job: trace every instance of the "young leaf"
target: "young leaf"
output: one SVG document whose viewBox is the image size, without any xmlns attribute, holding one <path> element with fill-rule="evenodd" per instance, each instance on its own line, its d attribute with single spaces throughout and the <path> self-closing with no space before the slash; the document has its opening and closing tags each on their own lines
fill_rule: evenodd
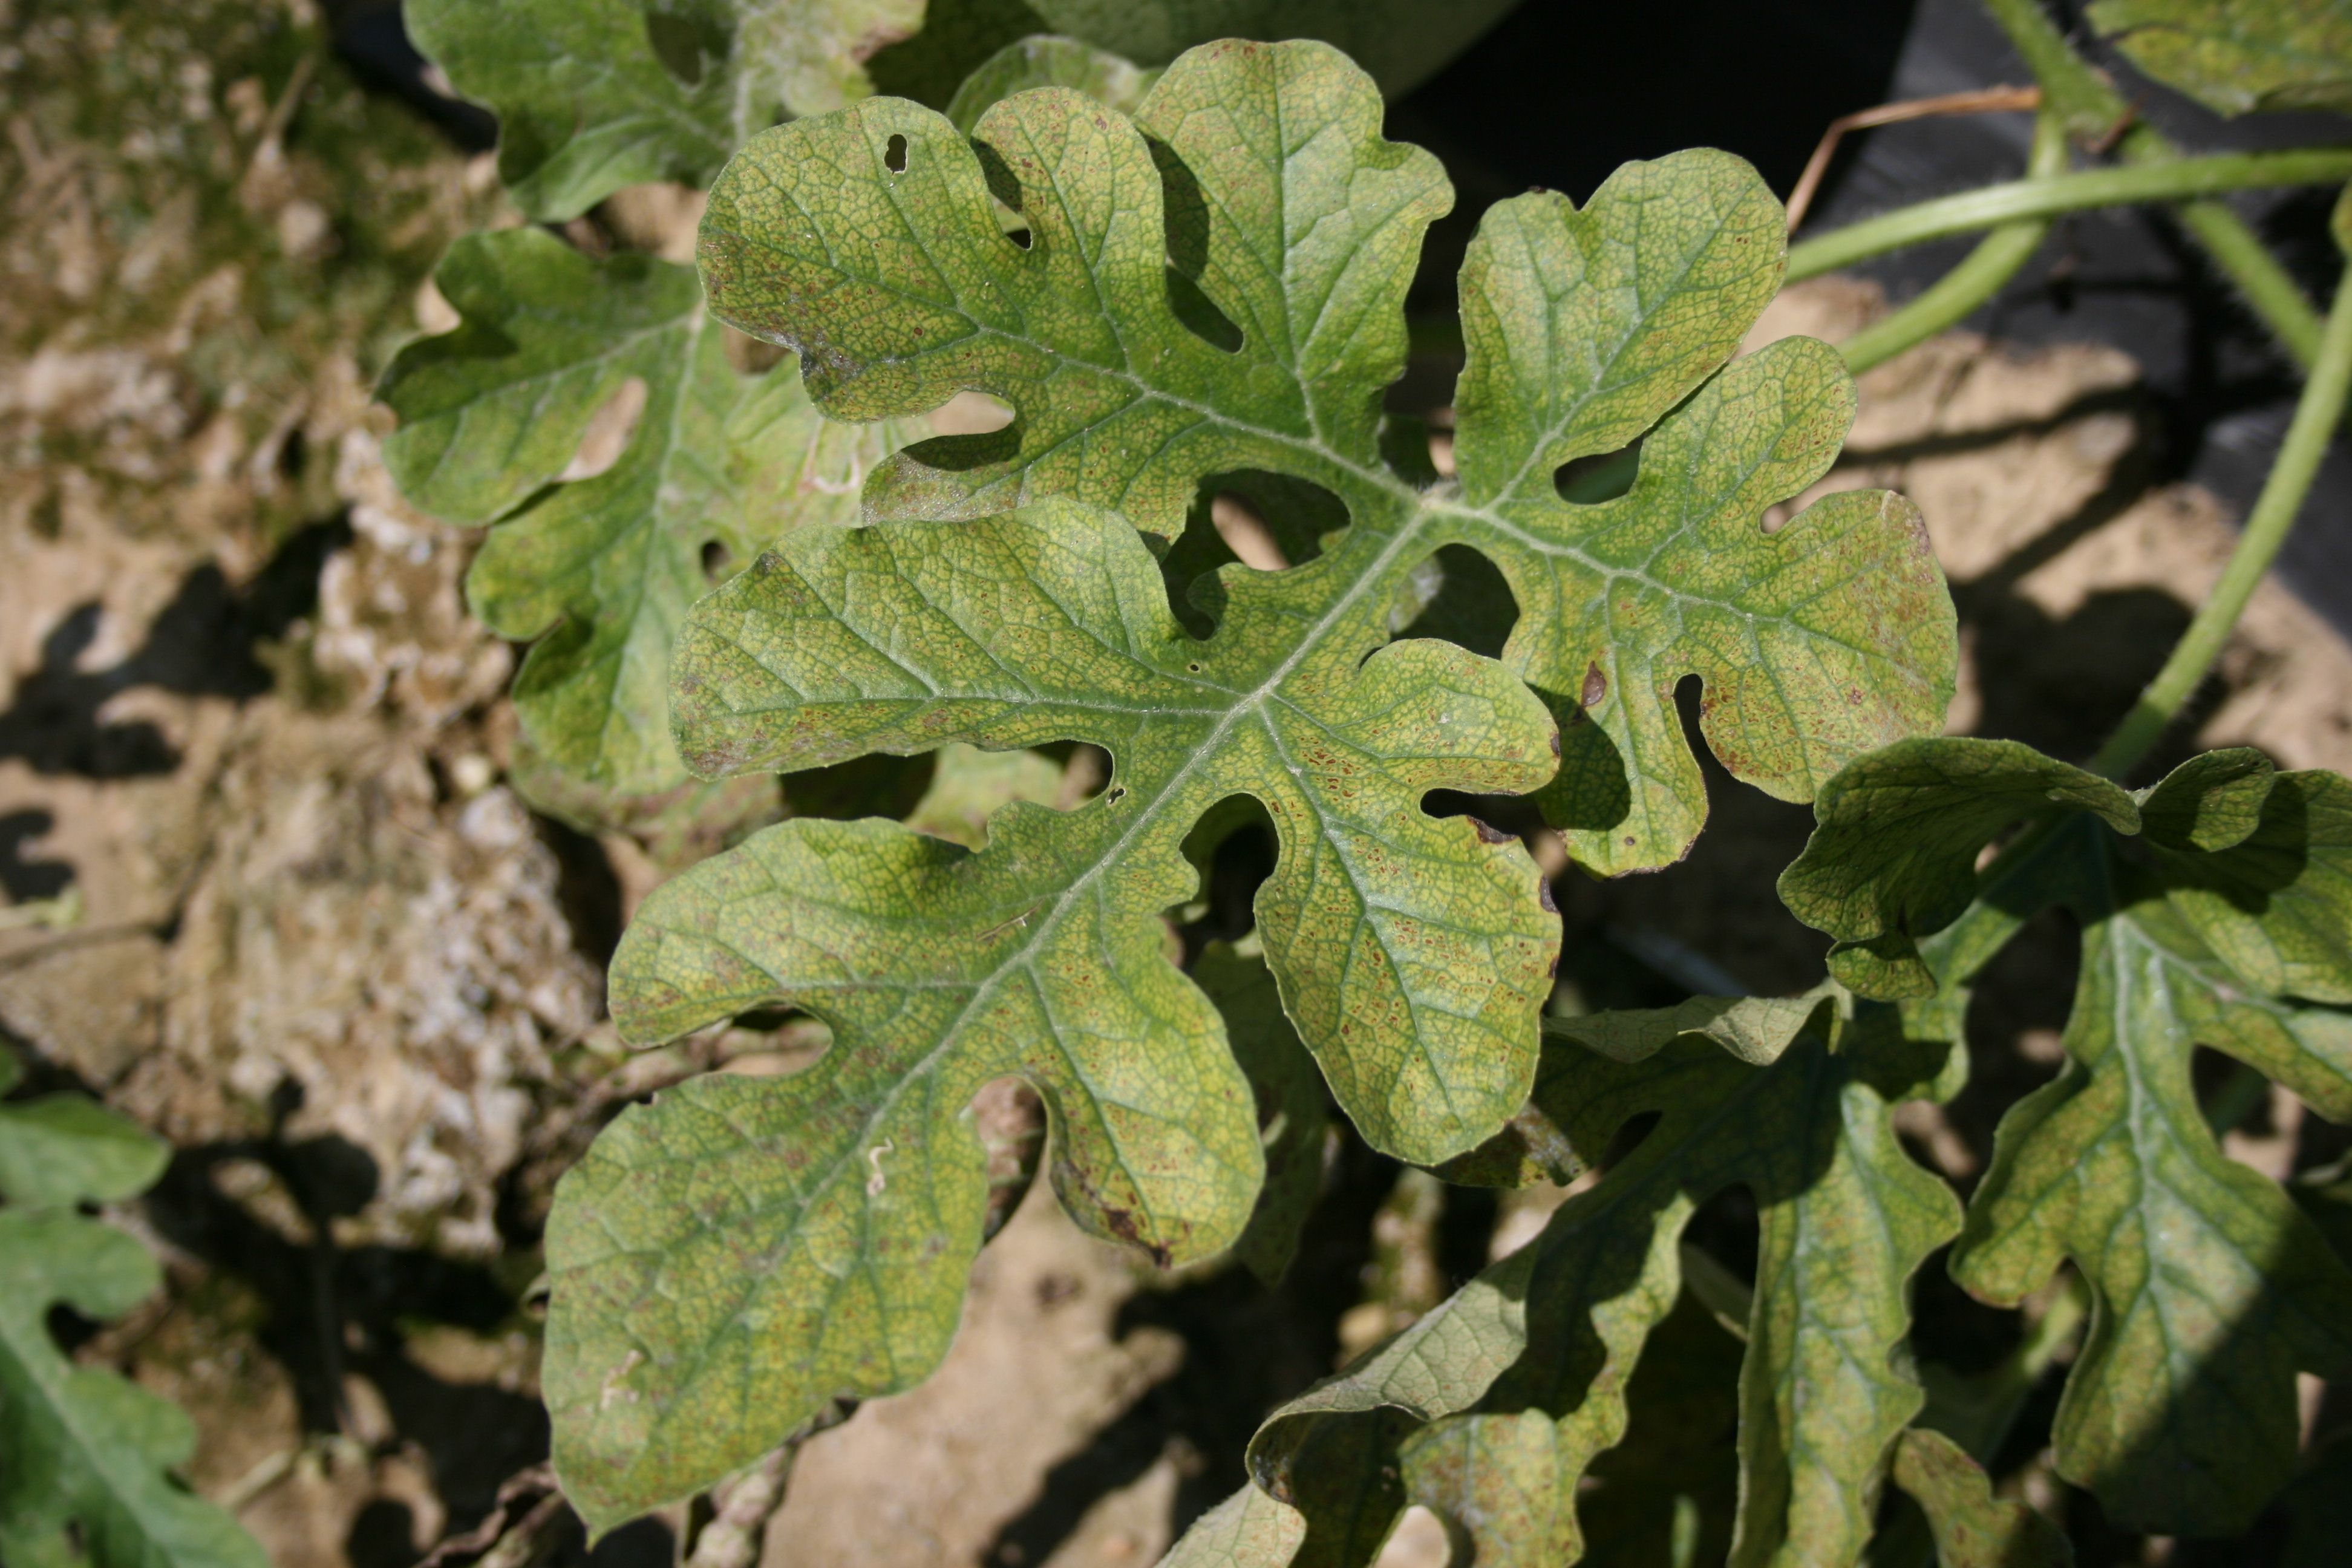
<svg viewBox="0 0 2352 1568">
<path fill-rule="evenodd" d="M 2071 1543 L 2058 1527 L 2025 1504 L 1994 1499 L 1984 1471 L 1958 1446 L 1938 1432 L 1906 1430 L 1896 1446 L 1890 1477 L 1918 1502 L 1931 1521 L 1940 1568 L 2071 1568 L 2074 1560 Z"/>
<path fill-rule="evenodd" d="M 2352 110 L 2352 17 L 2336 0 L 2095 0 L 2085 14 L 2141 70 L 2228 116 L 2258 110 Z"/>
<path fill-rule="evenodd" d="M 1917 940 L 1948 926 L 1975 898 L 1979 852 L 2007 826 L 2074 812 L 2088 812 L 2124 833 L 2139 830 L 2139 806 L 2127 793 L 2105 779 L 2046 757 L 2018 742 L 1918 739 L 1896 743 L 1846 768 L 1814 799 L 1818 826 L 1803 851 L 1779 879 L 1779 895 L 1799 919 L 1839 939 L 1829 958 L 1832 973 L 1864 994 L 1890 1000 L 1932 994 L 1936 981 L 1918 954 Z"/>
<path fill-rule="evenodd" d="M 470 235 L 455 244 L 435 277 L 465 321 L 456 331 L 409 344 L 393 362 L 380 393 L 403 423 L 384 445 L 386 464 L 412 503 L 457 523 L 497 523 L 470 569 L 467 586 L 474 612 L 500 636 L 536 641 L 515 680 L 514 700 L 527 734 L 550 762 L 587 782 L 628 794 L 654 794 L 685 783 L 667 717 L 670 643 L 688 605 L 709 587 L 707 550 L 740 563 L 782 529 L 804 521 L 853 520 L 864 471 L 916 427 L 841 428 L 818 416 L 788 364 L 755 380 L 733 370 L 692 270 L 632 254 L 595 261 L 535 228 Z M 639 410 L 618 459 L 591 478 L 565 477 L 593 421 L 633 392 Z"/>
<path fill-rule="evenodd" d="M 1266 38 L 1314 38 L 1339 47 L 1362 67 L 1394 99 L 1439 69 L 1512 8 L 1517 0 L 1028 0 L 1029 6 L 1053 31 L 1068 34 L 1150 64 L 1169 61 L 1189 47 L 1225 36 Z"/>
<path fill-rule="evenodd" d="M 169 1154 L 162 1142 L 83 1097 L 57 1096 L 0 1107 L 0 1189 L 16 1207 L 0 1209 L 0 1560 L 12 1564 L 88 1561 L 99 1568 L 267 1568 L 267 1556 L 231 1517 L 178 1487 L 164 1472 L 188 1458 L 196 1440 L 193 1425 L 178 1407 L 109 1372 L 72 1364 L 49 1337 L 48 1316 L 60 1304 L 101 1321 L 121 1315 L 157 1289 L 161 1272 L 143 1247 L 126 1234 L 69 1212 L 73 1203 L 119 1201 L 151 1184 Z M 18 1064 L 0 1049 L 0 1090 L 16 1081 Z M 68 1526 L 79 1527 L 81 1554 L 68 1547 Z"/>
<path fill-rule="evenodd" d="M 2237 751 L 2195 759 L 2122 810 L 2103 792 L 2081 788 L 2070 814 L 1915 963 L 1947 989 L 1938 1014 L 1955 1024 L 1968 977 L 2037 909 L 2062 902 L 2082 921 L 2083 963 L 2060 1077 L 2010 1110 L 1952 1260 L 1954 1277 L 1983 1300 L 2013 1306 L 2071 1259 L 2093 1287 L 2099 1308 L 2057 1414 L 2058 1471 L 2095 1491 L 2112 1518 L 2158 1533 L 2228 1534 L 2244 1528 L 2291 1474 L 2295 1456 L 2294 1373 L 2352 1373 L 2352 1273 L 2277 1184 L 2224 1156 L 2200 1110 L 2189 1072 L 2193 1047 L 2218 1048 L 2289 1087 L 2323 1117 L 2352 1121 L 2352 1015 L 2331 1004 L 2352 1002 L 2352 784 L 2329 773 L 2274 773 L 2258 754 Z M 2019 815 L 2014 753 L 1991 742 L 1948 739 L 1863 762 L 1820 803 L 1823 824 L 1784 884 L 1793 906 L 1848 941 L 1873 932 L 1846 909 L 1950 908 L 1902 887 L 1912 865 L 1859 829 L 1864 811 L 1895 837 L 1927 813 L 1992 827 Z M 2123 854 L 2118 835 L 2148 826 L 2147 862 Z M 1849 903 L 1802 901 L 1823 887 L 1860 889 Z M 1963 800 L 1969 778 L 1986 779 L 1992 804 Z"/>
<path fill-rule="evenodd" d="M 2059 1472 L 2097 1492 L 2111 1517 L 2158 1533 L 2229 1534 L 2245 1528 L 2294 1470 L 2296 1436 L 2294 1372 L 2303 1367 L 2334 1378 L 2352 1373 L 2352 1274 L 2277 1184 L 2224 1156 L 2200 1113 L 2189 1072 L 2192 1047 L 2208 1044 L 2281 1079 L 2331 1120 L 2352 1121 L 2352 1016 L 2266 994 L 2214 955 L 2161 889 L 2143 886 L 2101 845 L 2080 869 L 2084 964 L 2064 1043 L 2067 1070 L 2008 1112 L 1952 1264 L 1956 1279 L 1983 1299 L 2012 1306 L 2071 1258 L 2092 1283 L 2102 1309 L 2070 1378 L 2055 1427 Z"/>
<path fill-rule="evenodd" d="M 990 105 L 1018 92 L 1046 86 L 1066 86 L 1123 113 L 1131 113 L 1161 74 L 1158 69 L 1142 69 L 1122 56 L 1097 48 L 1076 38 L 1041 35 L 1012 42 L 980 64 L 956 90 L 944 111 L 950 122 L 969 133 Z"/>
<path fill-rule="evenodd" d="M 799 0 L 788 5 L 719 0 L 409 0 L 404 17 L 411 36 L 461 94 L 492 107 L 500 120 L 499 173 L 514 202 L 533 219 L 558 223 L 576 216 L 623 185 L 665 180 L 701 186 L 752 133 L 787 115 L 824 112 L 873 90 L 861 63 L 877 47 L 913 32 L 921 23 L 924 0 Z"/>
<path fill-rule="evenodd" d="M 63 1538 L 69 1523 L 77 1523 L 89 1563 L 107 1568 L 268 1568 L 262 1549 L 228 1515 L 176 1486 L 165 1473 L 194 1450 L 194 1426 L 178 1406 L 105 1370 L 74 1366 L 48 1336 L 47 1314 L 59 1304 L 102 1321 L 126 1311 L 157 1288 L 160 1271 L 140 1243 L 119 1231 L 68 1213 L 36 1214 L 13 1208 L 0 1211 L 0 1553 L 8 1563 L 72 1562 Z"/>
<path fill-rule="evenodd" d="M 1765 1230 L 1740 1385 L 1742 1503 L 1732 1562 L 1853 1563 L 1869 1536 L 1874 1478 L 1887 1448 L 1920 1405 L 1921 1394 L 1890 1359 L 1907 1328 L 1906 1281 L 1922 1258 L 1958 1227 L 1957 1205 L 1943 1185 L 1900 1152 L 1887 1107 L 1936 1083 L 1945 1049 L 1904 1038 L 1884 1016 L 1835 1025 L 1836 1044 L 1760 1008 L 1746 1032 L 1783 1044 L 1769 1067 L 1742 1063 L 1705 1035 L 1685 1034 L 1639 1062 L 1612 1061 L 1555 1036 L 1528 1114 L 1455 1173 L 1507 1179 L 1541 1169 L 1560 1174 L 1595 1161 L 1629 1119 L 1655 1111 L 1657 1125 L 1600 1184 L 1562 1205 L 1538 1240 L 1491 1268 L 1388 1344 L 1276 1412 L 1252 1446 L 1256 1482 L 1307 1516 L 1306 1562 L 1362 1563 L 1404 1502 L 1424 1502 L 1475 1542 L 1478 1560 L 1571 1562 L 1581 1549 L 1570 1503 L 1591 1461 L 1624 1434 L 1626 1386 L 1646 1337 L 1676 1299 L 1679 1233 L 1699 1202 L 1725 1186 L 1744 1183 L 1755 1195 Z M 1383 1410 L 1421 1431 L 1382 1439 Z M 1380 1479 L 1382 1442 L 1402 1483 Z"/>
</svg>

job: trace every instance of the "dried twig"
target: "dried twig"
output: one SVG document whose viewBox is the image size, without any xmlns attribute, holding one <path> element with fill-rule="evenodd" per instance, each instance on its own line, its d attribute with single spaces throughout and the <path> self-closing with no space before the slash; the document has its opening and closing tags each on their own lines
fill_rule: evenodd
<svg viewBox="0 0 2352 1568">
<path fill-rule="evenodd" d="M 1847 132 L 1935 116 L 2039 109 L 2042 98 L 2040 87 L 1990 88 L 1887 104 L 1850 113 L 1831 122 L 1787 201 L 1788 230 L 1792 234 L 1799 228 L 1841 140 Z"/>
<path fill-rule="evenodd" d="M 415 1568 L 443 1568 L 452 1561 L 479 1554 L 476 1568 L 518 1568 L 537 1554 L 536 1548 L 564 1508 L 564 1500 L 549 1465 L 543 1463 L 517 1473 L 500 1486 L 492 1511 L 473 1530 L 443 1540 Z M 519 1508 L 524 1499 L 539 1494 L 527 1510 Z"/>
</svg>

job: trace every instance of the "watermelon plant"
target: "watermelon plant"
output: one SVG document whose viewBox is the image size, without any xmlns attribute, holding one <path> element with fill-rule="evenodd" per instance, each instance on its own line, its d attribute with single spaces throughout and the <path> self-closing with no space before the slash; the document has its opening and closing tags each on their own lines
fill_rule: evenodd
<svg viewBox="0 0 2352 1568">
<path fill-rule="evenodd" d="M 1461 1563 L 1570 1563 L 1586 1550 L 1585 1484 L 1629 1436 L 1631 1388 L 1677 1352 L 1677 1303 L 1699 1300 L 1738 1335 L 1737 1513 L 1720 1529 L 1673 1510 L 1677 1563 L 2061 1562 L 2066 1541 L 1986 1472 L 2039 1377 L 2066 1361 L 2054 1468 L 2126 1526 L 2168 1536 L 2242 1530 L 2295 1473 L 2297 1373 L 2352 1376 L 2352 1276 L 2296 1194 L 2225 1157 L 2189 1075 L 2201 1046 L 2341 1121 L 2352 1109 L 2352 784 L 2230 750 L 2141 779 L 2294 520 L 2352 381 L 2352 289 L 2321 317 L 2221 195 L 2352 178 L 2341 147 L 2193 156 L 2162 139 L 2029 0 L 1986 0 L 2040 81 L 2040 127 L 2027 175 L 1789 245 L 1785 209 L 1741 159 L 1702 149 L 1624 166 L 1582 203 L 1538 190 L 1486 209 L 1461 270 L 1450 460 L 1382 397 L 1407 364 L 1404 298 L 1425 230 L 1454 200 L 1436 159 L 1382 135 L 1382 93 L 1501 7 L 1033 5 L 1074 37 L 1000 38 L 959 12 L 890 51 L 918 7 L 864 0 L 790 8 L 432 0 L 412 15 L 451 80 L 502 116 L 501 170 L 530 226 L 464 241 L 439 274 L 463 324 L 403 353 L 382 393 L 402 420 L 385 456 L 417 505 L 490 530 L 469 585 L 478 614 L 532 647 L 515 689 L 528 737 L 589 798 L 659 797 L 694 779 L 785 774 L 784 805 L 862 759 L 940 756 L 942 773 L 1028 749 L 1084 742 L 1109 763 L 1083 799 L 995 774 L 957 786 L 1001 803 L 976 837 L 858 809 L 797 814 L 675 874 L 639 908 L 611 965 L 613 1016 L 638 1044 L 788 1008 L 830 1031 L 822 1059 L 793 1076 L 698 1078 L 622 1113 L 560 1185 L 549 1226 L 545 1386 L 562 1486 L 596 1531 L 716 1487 L 856 1399 L 910 1387 L 945 1354 L 991 1209 L 992 1150 L 971 1108 L 984 1086 L 1017 1078 L 1044 1102 L 1053 1186 L 1076 1223 L 1171 1268 L 1233 1253 L 1277 1274 L 1313 1198 L 1324 1093 L 1372 1149 L 1460 1186 L 1577 1184 L 1538 1236 L 1353 1364 L 1267 1415 L 1238 1490 L 1174 1548 L 1182 1564 L 1368 1563 L 1412 1503 L 1444 1521 Z M 1769 526 L 1832 468 L 1855 412 L 1853 374 L 1959 321 L 2018 270 L 2064 212 L 2164 202 L 2309 372 L 2289 436 L 2221 582 L 2132 715 L 2087 767 L 1942 731 L 1958 661 L 1954 610 L 1916 509 L 1891 491 L 1837 491 Z M 1515 796 L 1538 845 L 1599 878 L 1673 865 L 1705 826 L 1706 789 L 1674 695 L 1693 676 L 1700 741 L 1729 773 L 1818 817 L 1780 896 L 1835 944 L 1815 991 L 1564 1017 L 1548 1013 L 1563 939 L 1548 879 L 1523 837 L 1430 799 Z M 1968 1202 L 1899 1142 L 1896 1108 L 1959 1091 L 1968 1000 L 1990 961 L 2045 908 L 2078 922 L 2081 979 L 2057 1079 L 2015 1103 Z M 2327 6 L 2102 0 L 2091 14 L 2144 68 L 2227 110 L 2336 102 L 2348 57 Z M 1985 236 L 1950 276 L 1847 343 L 1741 343 L 1783 283 L 1928 238 Z M 2034 1322 L 1997 1375 L 1932 1391 L 1909 1346 L 1915 1276 L 1944 1247 L 1959 1287 Z M 632 181 L 709 182 L 696 267 L 575 248 L 554 230 Z M 1192 951 L 1171 931 L 1224 837 L 1256 823 L 1276 845 L 1244 942 Z M 1683 1245 L 1703 1204 L 1743 1186 L 1759 1218 L 1752 1282 Z M 635 419 L 617 461 L 574 474 L 583 434 L 634 385 Z M 999 430 L 926 437 L 918 420 L 966 392 L 1011 409 Z M 1249 500 L 1273 553 L 1237 559 L 1206 497 Z"/>
</svg>

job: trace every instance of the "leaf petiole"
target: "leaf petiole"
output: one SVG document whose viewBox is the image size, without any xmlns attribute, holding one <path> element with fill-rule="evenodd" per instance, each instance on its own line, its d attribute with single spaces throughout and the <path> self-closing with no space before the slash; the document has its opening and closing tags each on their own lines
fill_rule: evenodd
<svg viewBox="0 0 2352 1568">
<path fill-rule="evenodd" d="M 1786 278 L 1789 283 L 1843 268 L 1888 251 L 2020 220 L 2123 205 L 2177 202 L 2239 190 L 2335 183 L 2352 176 L 2352 149 L 2315 148 L 2227 154 L 2093 170 L 2000 184 L 1918 204 L 1853 224 L 1790 248 Z"/>
<path fill-rule="evenodd" d="M 2116 731 L 2089 764 L 2090 770 L 2118 780 L 2138 763 L 2179 713 L 2214 663 L 2296 518 L 2352 389 L 2352 286 L 2340 284 L 2325 326 L 2320 351 L 2274 463 L 2219 581 L 2167 661 Z M 2347 189 L 2330 223 L 2339 247 L 2352 257 L 2352 189 Z"/>
<path fill-rule="evenodd" d="M 1837 346 L 1850 371 L 1857 375 L 1957 324 L 1997 292 L 2038 250 L 2050 231 L 2050 218 L 2023 218 L 2000 226 L 1981 240 L 1970 255 L 1925 291 L 1886 317 L 1850 337 Z M 2038 115 L 2027 172 L 2030 179 L 2054 176 L 2065 172 L 2065 138 L 2063 124 L 2054 114 Z"/>
<path fill-rule="evenodd" d="M 2178 148 L 2151 124 L 2133 119 L 2134 106 L 2072 47 L 2043 10 L 2042 0 L 1985 0 L 1986 9 L 2009 37 L 2044 91 L 2046 110 L 2056 112 L 2077 135 L 2105 138 L 2119 124 L 2126 126 L 2115 145 L 2126 163 L 2153 163 L 2178 158 Z M 2321 333 L 2320 315 L 2242 218 L 2220 200 L 2191 201 L 2175 209 L 2180 223 L 2231 279 L 2282 343 L 2307 371 L 2318 356 Z"/>
</svg>

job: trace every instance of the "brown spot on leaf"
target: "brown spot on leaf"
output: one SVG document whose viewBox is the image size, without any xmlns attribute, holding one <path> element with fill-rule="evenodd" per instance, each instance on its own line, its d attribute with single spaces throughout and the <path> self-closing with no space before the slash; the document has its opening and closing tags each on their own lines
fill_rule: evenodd
<svg viewBox="0 0 2352 1568">
<path fill-rule="evenodd" d="M 1588 670 L 1581 686 L 1580 702 L 1583 708 L 1588 709 L 1597 706 L 1607 697 L 1608 679 L 1596 662 L 1589 662 Z"/>
<path fill-rule="evenodd" d="M 1557 914 L 1559 910 L 1549 879 L 1538 879 L 1538 892 L 1540 905 L 1546 912 Z M 1555 973 L 1557 966 L 1557 957 L 1552 966 Z"/>
<path fill-rule="evenodd" d="M 1487 844 L 1499 844 L 1511 840 L 1514 836 L 1475 816 L 1469 816 L 1468 820 L 1481 841 Z"/>
</svg>

